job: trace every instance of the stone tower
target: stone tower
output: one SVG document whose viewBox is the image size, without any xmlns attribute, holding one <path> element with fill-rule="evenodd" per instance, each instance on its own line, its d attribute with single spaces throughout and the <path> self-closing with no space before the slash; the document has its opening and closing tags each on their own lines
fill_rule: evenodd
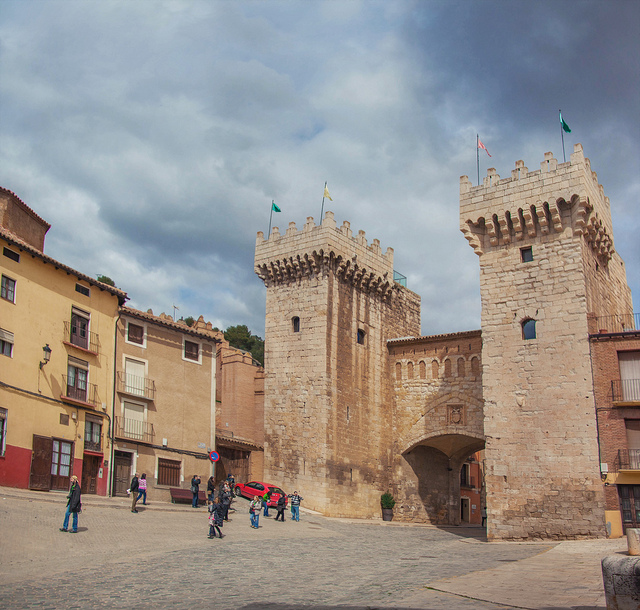
<svg viewBox="0 0 640 610">
<path fill-rule="evenodd" d="M 332 515 L 380 516 L 380 493 L 386 491 L 392 472 L 391 437 L 392 397 L 388 364 L 387 340 L 408 335 L 417 336 L 420 330 L 420 298 L 393 280 L 393 250 L 389 248 L 383 255 L 378 239 L 369 246 L 363 230 L 354 237 L 347 221 L 338 229 L 332 212 L 327 212 L 320 226 L 310 217 L 300 232 L 292 222 L 284 236 L 275 227 L 268 239 L 258 232 L 255 254 L 255 271 L 267 286 L 265 341 L 265 479 L 281 483 L 289 493 L 298 487 L 304 489 L 305 506 Z"/>
<path fill-rule="evenodd" d="M 605 535 L 603 493 L 600 477 L 593 385 L 589 348 L 587 316 L 592 312 L 600 316 L 631 310 L 631 297 L 623 262 L 614 249 L 609 201 L 583 153 L 582 146 L 577 143 L 569 162 L 560 163 L 547 152 L 539 170 L 531 172 L 519 160 L 510 177 L 502 180 L 492 168 L 481 186 L 473 187 L 465 175 L 460 178 L 460 228 L 479 258 L 482 308 L 484 427 L 486 439 L 486 478 L 489 539 L 568 538 Z"/>
</svg>

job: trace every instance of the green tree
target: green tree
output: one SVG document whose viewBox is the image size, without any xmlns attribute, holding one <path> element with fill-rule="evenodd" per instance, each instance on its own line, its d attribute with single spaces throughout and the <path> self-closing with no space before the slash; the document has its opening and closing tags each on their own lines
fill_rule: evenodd
<svg viewBox="0 0 640 610">
<path fill-rule="evenodd" d="M 115 287 L 115 282 L 109 277 L 105 275 L 98 275 L 97 277 L 97 281 L 101 282 L 110 286 Z"/>
<path fill-rule="evenodd" d="M 258 336 L 251 333 L 246 325 L 229 326 L 224 333 L 225 340 L 229 342 L 230 346 L 238 348 L 246 351 L 251 352 L 253 358 L 263 366 L 264 360 L 264 340 Z"/>
</svg>

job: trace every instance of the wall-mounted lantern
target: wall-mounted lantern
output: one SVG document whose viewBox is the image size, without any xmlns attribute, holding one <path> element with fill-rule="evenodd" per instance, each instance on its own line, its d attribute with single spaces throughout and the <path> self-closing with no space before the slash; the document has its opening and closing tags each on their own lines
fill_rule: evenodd
<svg viewBox="0 0 640 610">
<path fill-rule="evenodd" d="M 48 344 L 46 344 L 43 348 L 43 360 L 39 364 L 41 370 L 50 360 L 52 351 Z"/>
</svg>

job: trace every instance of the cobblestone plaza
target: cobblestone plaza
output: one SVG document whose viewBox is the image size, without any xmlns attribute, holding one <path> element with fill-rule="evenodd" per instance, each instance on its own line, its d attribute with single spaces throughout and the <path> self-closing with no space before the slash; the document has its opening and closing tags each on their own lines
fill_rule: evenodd
<svg viewBox="0 0 640 610">
<path fill-rule="evenodd" d="M 483 528 L 449 528 L 326 518 L 303 510 L 300 523 L 276 521 L 261 516 L 259 530 L 249 528 L 248 501 L 237 498 L 222 539 L 208 540 L 207 509 L 154 502 L 132 515 L 128 499 L 84 496 L 77 535 L 61 533 L 66 495 L 0 488 L 1 557 L 0 562 L 0 608 L 81 608 L 100 607 L 179 608 L 196 607 L 279 610 L 344 608 L 351 610 L 374 608 L 430 609 L 573 608 L 592 610 L 605 607 L 599 557 L 625 549 L 625 540 L 601 540 L 554 543 L 486 543 Z"/>
</svg>

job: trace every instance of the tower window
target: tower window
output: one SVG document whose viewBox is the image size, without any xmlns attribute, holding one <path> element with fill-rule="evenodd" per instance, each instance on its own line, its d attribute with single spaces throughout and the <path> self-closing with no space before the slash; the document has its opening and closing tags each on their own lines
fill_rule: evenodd
<svg viewBox="0 0 640 610">
<path fill-rule="evenodd" d="M 524 340 L 536 339 L 536 321 L 532 319 L 528 319 L 522 322 L 522 335 Z"/>
<path fill-rule="evenodd" d="M 365 331 L 361 329 L 358 329 L 357 334 L 357 343 L 363 345 L 365 344 Z"/>
<path fill-rule="evenodd" d="M 520 253 L 521 251 L 521 261 L 524 262 L 532 262 L 533 260 L 533 256 L 532 247 L 528 247 L 524 248 L 521 248 Z"/>
<path fill-rule="evenodd" d="M 298 333 L 296 332 L 300 332 L 300 319 L 297 315 L 292 318 L 292 324 L 293 332 Z"/>
</svg>

